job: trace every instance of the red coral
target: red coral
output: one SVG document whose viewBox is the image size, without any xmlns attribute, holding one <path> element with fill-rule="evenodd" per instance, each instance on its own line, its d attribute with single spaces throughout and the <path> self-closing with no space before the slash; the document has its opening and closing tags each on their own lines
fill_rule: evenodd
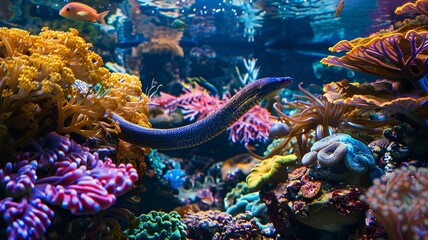
<svg viewBox="0 0 428 240">
<path fill-rule="evenodd" d="M 319 181 L 310 181 L 305 183 L 301 186 L 300 191 L 303 197 L 309 199 L 315 197 L 319 192 L 321 188 L 321 182 Z"/>
</svg>

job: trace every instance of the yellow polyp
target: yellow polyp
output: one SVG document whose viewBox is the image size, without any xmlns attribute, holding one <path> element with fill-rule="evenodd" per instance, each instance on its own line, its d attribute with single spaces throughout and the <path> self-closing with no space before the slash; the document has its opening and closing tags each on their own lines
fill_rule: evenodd
<svg viewBox="0 0 428 240">
<path fill-rule="evenodd" d="M 63 134 L 72 133 L 80 134 L 85 137 L 102 136 L 116 130 L 117 126 L 107 118 L 106 113 L 115 112 L 130 121 L 146 126 L 150 126 L 147 117 L 147 98 L 142 92 L 142 87 L 138 77 L 125 74 L 121 75 L 112 74 L 104 65 L 102 58 L 91 50 L 92 44 L 88 43 L 81 37 L 76 29 L 71 29 L 67 32 L 50 30 L 45 26 L 39 35 L 31 35 L 26 30 L 16 29 L 0 28 L 0 115 L 5 118 L 0 123 L 7 133 L 1 135 L 0 151 L 17 148 L 34 138 L 39 138 L 37 129 L 43 126 L 43 131 L 56 131 Z M 28 103 L 38 107 L 32 110 L 30 114 L 38 114 L 37 118 L 28 116 Z M 87 89 L 79 89 L 75 84 L 77 79 L 87 85 Z M 24 119 L 28 117 L 29 124 L 18 126 L 19 122 L 12 119 Z M 0 161 L 8 161 L 7 156 Z M 5 113 L 13 111 L 10 115 Z"/>
</svg>

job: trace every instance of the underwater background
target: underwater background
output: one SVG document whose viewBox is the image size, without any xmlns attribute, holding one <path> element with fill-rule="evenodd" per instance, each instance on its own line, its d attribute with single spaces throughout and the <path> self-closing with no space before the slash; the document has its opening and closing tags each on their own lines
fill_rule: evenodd
<svg viewBox="0 0 428 240">
<path fill-rule="evenodd" d="M 0 0 L 0 239 L 337 239 L 428 239 L 428 0 L 153 0 L 70 1 L 58 0 Z"/>
</svg>

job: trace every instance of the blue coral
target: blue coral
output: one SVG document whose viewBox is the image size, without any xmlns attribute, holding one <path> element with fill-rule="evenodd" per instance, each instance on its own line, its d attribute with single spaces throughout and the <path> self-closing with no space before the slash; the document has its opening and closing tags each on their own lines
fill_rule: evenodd
<svg viewBox="0 0 428 240">
<path fill-rule="evenodd" d="M 164 177 L 164 179 L 168 180 L 169 183 L 172 188 L 176 190 L 182 186 L 186 179 L 182 178 L 186 175 L 183 170 L 179 169 L 171 169 L 167 171 L 163 177 Z"/>
<path fill-rule="evenodd" d="M 362 142 L 353 138 L 347 134 L 337 133 L 320 140 L 313 145 L 310 152 L 305 155 L 302 160 L 303 164 L 308 166 L 311 165 L 317 161 L 316 167 L 315 171 L 311 171 L 311 175 L 318 178 L 329 180 L 341 181 L 346 180 L 352 183 L 357 183 L 362 175 L 368 172 L 370 176 L 375 177 L 379 175 L 379 170 L 376 165 L 375 160 L 369 147 Z"/>
</svg>

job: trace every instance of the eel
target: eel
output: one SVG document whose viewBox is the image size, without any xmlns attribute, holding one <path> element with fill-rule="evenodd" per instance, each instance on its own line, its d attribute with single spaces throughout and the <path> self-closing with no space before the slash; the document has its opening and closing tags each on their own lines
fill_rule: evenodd
<svg viewBox="0 0 428 240">
<path fill-rule="evenodd" d="M 255 81 L 247 85 L 234 95 L 228 102 L 208 116 L 198 121 L 191 124 L 174 128 L 164 129 L 160 129 L 143 127 L 128 121 L 116 114 L 112 112 L 112 119 L 117 122 L 120 128 L 120 133 L 115 134 L 121 139 L 134 144 L 156 149 L 165 150 L 170 150 L 194 147 L 203 143 L 215 137 L 223 132 L 235 122 L 250 109 L 261 101 L 265 97 L 289 85 L 292 79 L 289 77 L 267 77 Z"/>
</svg>

